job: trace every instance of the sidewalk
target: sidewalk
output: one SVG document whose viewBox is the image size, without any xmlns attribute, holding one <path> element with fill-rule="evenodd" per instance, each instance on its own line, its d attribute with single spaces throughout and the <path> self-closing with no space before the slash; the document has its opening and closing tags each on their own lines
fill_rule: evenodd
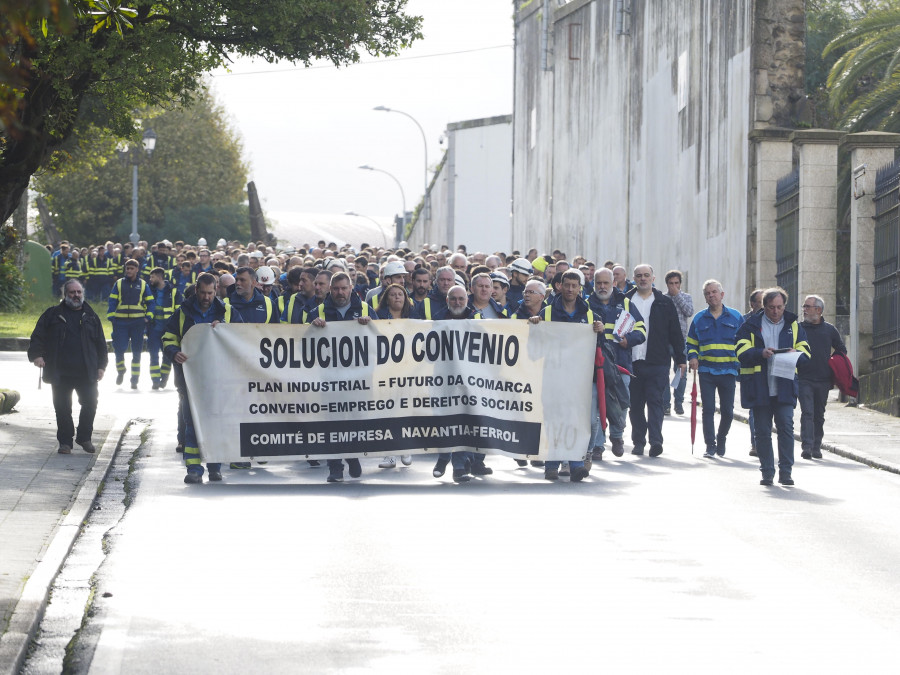
<svg viewBox="0 0 900 675">
<path fill-rule="evenodd" d="M 4 387 L 18 390 L 22 397 L 12 413 L 0 416 L 0 673 L 17 671 L 16 663 L 26 651 L 46 606 L 48 590 L 76 538 L 114 453 L 122 428 L 113 429 L 116 423 L 113 415 L 98 411 L 93 439 L 98 451 L 96 455 L 86 454 L 77 446 L 70 455 L 57 454 L 56 427 L 49 384 L 37 389 L 38 372 L 22 354 L 0 353 L 0 368 Z"/>
<path fill-rule="evenodd" d="M 839 392 L 835 389 L 831 391 L 826 409 L 822 450 L 866 464 L 874 468 L 900 474 L 900 419 L 864 408 L 842 403 L 838 400 Z M 800 428 L 801 412 L 798 404 L 794 414 L 795 463 L 808 461 L 800 458 Z M 747 422 L 747 410 L 735 408 L 735 418 Z M 688 414 L 690 402 L 686 399 L 685 403 Z M 698 428 L 700 414 L 698 410 Z"/>
</svg>

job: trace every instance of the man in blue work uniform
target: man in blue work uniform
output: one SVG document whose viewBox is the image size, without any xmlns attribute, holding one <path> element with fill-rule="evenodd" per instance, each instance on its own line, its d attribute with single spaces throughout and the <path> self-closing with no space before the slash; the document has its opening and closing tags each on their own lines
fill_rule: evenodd
<svg viewBox="0 0 900 675">
<path fill-rule="evenodd" d="M 157 267 L 150 272 L 150 285 L 154 298 L 155 305 L 153 318 L 147 328 L 148 350 L 150 357 L 150 370 L 153 390 L 165 388 L 171 368 L 171 361 L 164 356 L 160 364 L 160 352 L 163 351 L 162 337 L 165 332 L 167 323 L 169 319 L 183 302 L 182 294 L 165 277 L 165 269 Z"/>
<path fill-rule="evenodd" d="M 331 277 L 330 284 L 330 291 L 324 301 L 316 309 L 309 313 L 308 322 L 317 327 L 325 327 L 330 321 L 346 321 L 355 320 L 359 323 L 364 325 L 377 318 L 374 310 L 369 304 L 362 301 L 352 290 L 352 283 L 349 276 L 346 272 L 338 272 Z M 343 478 L 343 461 L 339 459 L 328 459 L 327 463 L 329 469 L 328 482 L 341 482 Z M 349 474 L 352 478 L 358 478 L 361 474 L 361 466 L 358 458 L 347 458 Z"/>
<path fill-rule="evenodd" d="M 582 276 L 580 271 L 570 270 L 563 274 L 560 294 L 555 297 L 552 302 L 541 311 L 540 318 L 546 321 L 575 323 L 591 325 L 595 333 L 603 333 L 604 327 L 600 320 L 595 320 L 594 314 L 585 300 L 581 297 L 582 285 Z M 585 465 L 585 461 L 569 461 L 570 482 L 579 482 L 589 475 L 589 469 Z M 545 480 L 558 480 L 560 461 L 546 461 L 545 466 Z M 587 447 L 586 452 L 589 458 L 593 447 Z M 535 323 L 535 317 L 528 320 Z"/>
<path fill-rule="evenodd" d="M 455 272 L 450 266 L 443 266 L 436 271 L 434 283 L 432 289 L 421 302 L 417 302 L 411 314 L 411 318 L 431 320 L 435 319 L 437 315 L 446 311 L 447 303 L 447 294 L 455 283 Z"/>
<path fill-rule="evenodd" d="M 231 307 L 230 323 L 280 323 L 276 304 L 265 294 L 260 290 L 257 278 L 257 273 L 251 267 L 239 267 L 235 273 L 235 291 L 224 299 L 224 305 Z M 231 462 L 230 469 L 250 469 L 250 462 Z M 267 270 L 271 275 L 271 270 L 260 268 Z"/>
<path fill-rule="evenodd" d="M 139 278 L 140 263 L 130 258 L 124 265 L 124 277 L 116 281 L 109 296 L 107 317 L 112 325 L 112 339 L 116 360 L 117 377 L 116 384 L 121 386 L 125 373 L 125 353 L 130 340 L 132 353 L 131 372 L 131 389 L 137 389 L 140 373 L 140 360 L 143 347 L 143 338 L 147 324 L 154 316 L 155 302 L 147 282 Z"/>
<path fill-rule="evenodd" d="M 710 279 L 704 283 L 703 292 L 708 308 L 696 314 L 689 327 L 687 339 L 688 358 L 690 370 L 699 373 L 701 395 L 703 432 L 707 458 L 721 457 L 725 455 L 727 435 L 733 419 L 733 409 L 736 379 L 738 375 L 739 363 L 735 352 L 737 332 L 744 320 L 739 312 L 723 304 L 724 292 L 718 280 Z M 720 418 L 718 433 L 715 428 L 716 395 L 718 391 Z"/>
<path fill-rule="evenodd" d="M 192 417 L 182 365 L 188 360 L 188 355 L 181 351 L 182 340 L 189 329 L 196 324 L 206 323 L 214 325 L 219 322 L 228 322 L 231 309 L 216 297 L 217 278 L 212 274 L 202 272 L 198 277 L 193 295 L 180 306 L 168 321 L 163 339 L 166 356 L 174 363 L 175 377 L 175 385 L 179 393 L 179 416 L 184 423 L 185 428 L 184 459 L 187 471 L 184 482 L 188 484 L 201 484 L 204 470 L 201 462 L 199 446 Z M 208 463 L 209 481 L 221 481 L 221 463 Z"/>
<path fill-rule="evenodd" d="M 763 293 L 763 312 L 750 316 L 741 326 L 737 335 L 736 353 L 740 362 L 741 399 L 742 407 L 753 409 L 756 438 L 756 448 L 760 463 L 761 485 L 772 486 L 775 475 L 774 453 L 771 439 L 773 419 L 777 429 L 779 484 L 793 486 L 792 467 L 794 462 L 793 411 L 796 406 L 799 386 L 796 371 L 793 378 L 776 377 L 773 364 L 778 352 L 801 352 L 796 364 L 801 367 L 809 358 L 809 349 L 804 328 L 798 323 L 796 315 L 785 310 L 788 295 L 782 288 L 770 288 Z"/>
</svg>

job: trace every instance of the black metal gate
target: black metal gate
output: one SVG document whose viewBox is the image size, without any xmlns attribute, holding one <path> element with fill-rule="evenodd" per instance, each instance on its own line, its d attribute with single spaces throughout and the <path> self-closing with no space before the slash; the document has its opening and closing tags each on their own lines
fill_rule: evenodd
<svg viewBox="0 0 900 675">
<path fill-rule="evenodd" d="M 798 303 L 797 297 L 798 287 L 799 252 L 799 170 L 796 170 L 778 180 L 776 195 L 776 261 L 777 265 L 776 278 L 778 285 L 788 293 L 787 310 L 797 313 Z"/>
<path fill-rule="evenodd" d="M 896 161 L 879 169 L 876 174 L 875 207 L 874 283 L 872 364 L 874 370 L 897 365 L 900 361 L 900 288 L 897 283 L 900 272 L 900 161 Z"/>
</svg>

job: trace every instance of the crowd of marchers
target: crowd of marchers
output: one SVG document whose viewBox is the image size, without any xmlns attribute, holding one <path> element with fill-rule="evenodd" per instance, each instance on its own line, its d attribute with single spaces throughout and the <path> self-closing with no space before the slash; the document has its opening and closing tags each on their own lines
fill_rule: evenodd
<svg viewBox="0 0 900 675">
<path fill-rule="evenodd" d="M 180 348 L 185 334 L 197 323 L 306 323 L 320 328 L 333 321 L 482 319 L 566 322 L 590 325 L 597 338 L 597 364 L 591 389 L 591 436 L 581 461 L 533 463 L 548 481 L 567 475 L 573 483 L 586 479 L 607 448 L 618 458 L 625 454 L 625 430 L 630 427 L 631 454 L 658 457 L 664 452 L 663 424 L 667 415 L 684 415 L 688 367 L 699 381 L 705 459 L 725 456 L 738 383 L 742 407 L 750 409 L 751 456 L 758 457 L 762 485 L 782 484 L 793 485 L 794 446 L 793 411 L 800 400 L 802 459 L 821 459 L 825 405 L 833 381 L 832 362 L 847 353 L 836 328 L 824 320 L 825 302 L 816 294 L 804 298 L 802 319 L 786 309 L 788 294 L 779 287 L 752 291 L 747 313 L 726 305 L 722 284 L 711 278 L 701 285 L 705 308 L 697 310 L 677 268 L 665 273 L 659 285 L 652 265 L 638 264 L 629 272 L 624 265 L 608 259 L 601 266 L 581 255 L 571 258 L 559 250 L 540 256 L 537 249 L 489 254 L 433 245 L 414 251 L 403 242 L 394 250 L 362 244 L 358 249 L 325 242 L 276 250 L 261 243 L 219 242 L 212 248 L 201 238 L 195 246 L 178 242 L 107 244 L 80 250 L 64 242 L 52 254 L 53 284 L 63 298 L 41 316 L 32 335 L 29 358 L 52 386 L 60 454 L 72 452 L 73 442 L 93 453 L 92 434 L 100 381 L 109 363 L 102 324 L 88 301 L 104 303 L 111 326 L 118 386 L 124 383 L 130 344 L 130 387 L 138 390 L 145 335 L 153 389 L 166 388 L 171 371 L 179 395 L 177 451 L 183 454 L 187 484 L 203 483 L 204 468 L 181 367 L 189 357 Z M 476 449 L 438 454 L 432 475 L 441 478 L 450 465 L 456 483 L 493 474 L 482 453 Z M 362 476 L 359 459 L 327 459 L 327 482 L 342 482 L 345 461 L 351 478 Z M 222 464 L 207 463 L 208 480 L 222 481 Z M 72 421 L 72 393 L 76 391 L 81 408 L 77 428 Z M 396 457 L 385 457 L 379 468 L 395 468 Z M 235 462 L 229 469 L 249 469 L 250 462 Z M 408 466 L 413 458 L 404 454 L 399 460 Z M 596 387 L 598 368 L 605 386 Z"/>
</svg>

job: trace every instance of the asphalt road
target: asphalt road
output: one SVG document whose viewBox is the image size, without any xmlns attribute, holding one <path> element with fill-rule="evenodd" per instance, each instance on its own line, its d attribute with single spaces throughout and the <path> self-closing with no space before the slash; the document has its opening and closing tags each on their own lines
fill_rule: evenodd
<svg viewBox="0 0 900 675">
<path fill-rule="evenodd" d="M 539 469 L 520 469 L 509 459 L 488 457 L 495 475 L 460 485 L 431 477 L 432 460 L 419 456 L 410 468 L 377 469 L 378 458 L 363 461 L 363 479 L 326 485 L 326 470 L 309 468 L 305 462 L 273 463 L 244 472 L 226 470 L 224 483 L 187 486 L 174 447 L 173 416 L 162 413 L 134 462 L 134 502 L 107 538 L 108 554 L 95 575 L 94 603 L 80 639 L 87 643 L 75 672 L 106 673 L 364 672 L 441 673 L 697 671 L 893 672 L 900 621 L 900 520 L 900 477 L 831 455 L 821 462 L 797 462 L 794 488 L 760 487 L 758 467 L 747 455 L 750 434 L 743 423 L 733 426 L 726 459 L 701 460 L 702 443 L 691 456 L 686 418 L 667 418 L 665 453 L 658 459 L 630 456 L 598 464 L 584 484 L 547 483 Z"/>
</svg>

